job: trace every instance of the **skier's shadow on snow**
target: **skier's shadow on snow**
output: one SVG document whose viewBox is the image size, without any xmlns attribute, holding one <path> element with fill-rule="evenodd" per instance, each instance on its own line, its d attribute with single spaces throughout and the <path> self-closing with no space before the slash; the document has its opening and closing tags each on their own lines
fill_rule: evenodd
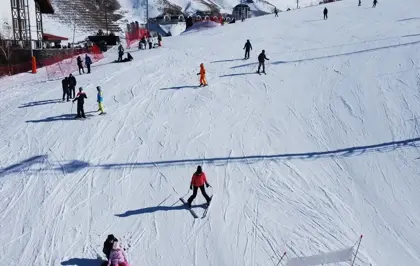
<svg viewBox="0 0 420 266">
<path fill-rule="evenodd" d="M 245 73 L 237 73 L 222 75 L 218 77 L 226 77 L 241 76 L 254 74 L 258 74 L 255 72 L 249 72 Z"/>
<path fill-rule="evenodd" d="M 121 214 L 116 214 L 115 216 L 122 218 L 132 216 L 134 215 L 147 214 L 153 213 L 161 211 L 170 211 L 183 210 L 187 209 L 185 205 L 178 205 L 176 206 L 162 206 L 148 207 L 135 210 L 126 211 L 125 213 Z M 206 204 L 202 204 L 200 205 L 193 205 L 192 208 L 204 208 Z"/>
<path fill-rule="evenodd" d="M 180 86 L 174 87 L 162 88 L 159 90 L 177 90 L 191 88 L 197 88 L 198 86 L 187 85 L 185 86 Z"/>
<path fill-rule="evenodd" d="M 50 104 L 54 104 L 62 102 L 60 99 L 55 99 L 51 100 L 48 100 L 36 101 L 23 104 L 17 108 L 23 108 L 39 106 Z"/>
<path fill-rule="evenodd" d="M 245 59 L 241 58 L 237 58 L 239 59 L 234 59 L 220 60 L 209 62 L 212 63 L 220 63 L 227 62 L 231 62 L 243 60 Z"/>
<path fill-rule="evenodd" d="M 43 119 L 35 120 L 27 120 L 26 123 L 39 123 L 50 122 L 61 121 L 72 120 L 76 120 L 75 118 L 76 114 L 63 114 L 63 115 L 48 117 Z M 88 115 L 95 112 L 93 111 L 89 111 L 91 112 L 85 112 L 86 117 L 90 117 L 93 115 Z"/>
<path fill-rule="evenodd" d="M 103 264 L 104 262 L 104 260 L 98 258 L 96 259 L 77 258 L 74 258 L 61 262 L 61 265 L 72 265 L 83 266 L 87 266 L 98 265 L 99 266 Z"/>
</svg>

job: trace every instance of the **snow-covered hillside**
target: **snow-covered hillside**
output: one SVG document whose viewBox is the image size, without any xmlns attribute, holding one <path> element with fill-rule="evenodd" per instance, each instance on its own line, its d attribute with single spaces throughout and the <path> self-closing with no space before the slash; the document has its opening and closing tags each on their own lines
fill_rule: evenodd
<svg viewBox="0 0 420 266">
<path fill-rule="evenodd" d="M 186 35 L 165 39 L 163 48 L 144 51 L 133 50 L 134 61 L 124 64 L 109 63 L 117 57 L 113 50 L 107 54 L 107 58 L 93 66 L 91 75 L 75 75 L 87 94 L 85 109 L 90 117 L 83 121 L 73 119 L 76 106 L 61 100 L 61 81 L 46 81 L 41 69 L 38 75 L 24 74 L 0 80 L 0 256 L 4 265 L 95 265 L 107 234 L 115 234 L 128 249 L 130 265 L 201 265 L 275 265 L 279 256 L 286 250 L 288 259 L 352 247 L 361 233 L 364 237 L 355 266 L 420 265 L 420 215 L 417 204 L 420 199 L 419 161 L 420 77 L 419 72 L 420 52 L 419 1 L 406 0 L 403 5 L 390 1 L 380 2 L 375 10 L 365 1 L 360 8 L 352 0 L 329 5 L 329 21 L 322 20 L 323 6 L 282 13 L 278 19 L 271 15 Z M 200 163 L 212 186 L 208 193 L 216 195 L 206 219 L 194 219 L 178 199 L 188 193 L 191 175 Z M 257 54 L 264 48 L 268 54 L 267 75 L 255 75 Z M 97 84 L 103 87 L 107 115 L 98 117 L 95 93 Z M 199 65 L 204 62 L 210 87 L 197 88 Z M 250 39 L 253 46 L 250 60 L 242 61 L 245 39 Z M 194 204 L 205 202 L 200 194 Z M 196 206 L 195 211 L 201 216 L 203 209 Z"/>
</svg>

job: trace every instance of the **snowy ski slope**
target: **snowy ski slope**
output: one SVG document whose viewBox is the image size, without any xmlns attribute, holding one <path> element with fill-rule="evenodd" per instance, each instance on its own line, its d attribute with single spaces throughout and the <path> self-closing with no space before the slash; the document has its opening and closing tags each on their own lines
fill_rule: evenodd
<svg viewBox="0 0 420 266">
<path fill-rule="evenodd" d="M 420 266 L 420 215 L 418 205 L 420 199 L 419 160 L 419 121 L 420 3 L 415 0 L 405 0 L 404 5 L 382 0 L 374 10 L 369 2 L 358 8 L 353 0 L 328 5 L 330 20 L 322 21 L 322 6 L 280 14 L 279 19 L 271 15 L 187 35 L 164 39 L 164 48 L 131 53 L 136 60 L 125 64 L 108 63 L 116 58 L 116 50 L 111 50 L 103 61 L 93 66 L 91 75 L 75 76 L 88 95 L 85 109 L 91 116 L 85 121 L 72 120 L 76 109 L 70 103 L 61 103 L 61 81 L 44 81 L 43 70 L 37 75 L 24 74 L 0 80 L 0 256 L 3 265 L 94 265 L 107 235 L 113 232 L 128 247 L 131 265 L 201 265 L 274 265 L 285 250 L 289 258 L 314 255 L 353 246 L 360 234 L 365 234 L 355 265 L 392 266 Z M 177 199 L 188 192 L 190 177 L 198 164 L 202 164 L 212 186 L 208 192 L 217 193 L 207 218 L 194 220 Z M 266 49 L 268 58 L 267 75 L 255 75 L 257 52 Z M 97 84 L 103 87 L 107 115 L 98 117 L 95 94 Z M 210 87 L 197 89 L 199 65 L 202 61 L 206 65 Z M 254 48 L 249 61 L 243 61 L 243 45 L 248 37 Z M 200 205 L 205 200 L 199 195 L 195 203 Z M 200 215 L 204 210 L 199 207 L 194 210 Z"/>
</svg>

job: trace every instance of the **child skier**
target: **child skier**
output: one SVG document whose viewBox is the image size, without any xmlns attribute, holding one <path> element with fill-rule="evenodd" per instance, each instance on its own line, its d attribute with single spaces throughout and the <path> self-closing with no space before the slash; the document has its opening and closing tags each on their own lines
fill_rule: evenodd
<svg viewBox="0 0 420 266">
<path fill-rule="evenodd" d="M 107 238 L 103 245 L 103 251 L 107 259 L 108 260 L 109 260 L 110 254 L 112 250 L 114 242 L 117 241 L 118 241 L 113 234 L 109 234 Z"/>
<path fill-rule="evenodd" d="M 104 114 L 103 100 L 103 96 L 102 91 L 100 86 L 97 86 L 97 97 L 98 107 L 98 111 L 100 111 L 100 115 Z"/>
<path fill-rule="evenodd" d="M 204 65 L 202 62 L 200 65 L 200 72 L 196 75 L 200 75 L 200 87 L 203 86 L 207 86 L 208 84 L 207 85 L 206 75 L 206 71 L 204 67 Z"/>
<path fill-rule="evenodd" d="M 191 209 L 191 205 L 194 199 L 196 198 L 197 194 L 198 188 L 200 188 L 202 194 L 205 198 L 208 204 L 210 203 L 211 199 L 207 194 L 204 185 L 207 187 L 211 186 L 208 184 L 205 173 L 202 171 L 202 167 L 198 165 L 196 172 L 193 174 L 192 179 L 190 185 L 190 190 L 193 190 L 193 194 L 188 200 L 188 205 Z"/>
<path fill-rule="evenodd" d="M 108 266 L 130 266 L 127 260 L 125 253 L 119 245 L 118 240 L 114 240 L 112 249 L 109 256 L 108 262 Z"/>
</svg>

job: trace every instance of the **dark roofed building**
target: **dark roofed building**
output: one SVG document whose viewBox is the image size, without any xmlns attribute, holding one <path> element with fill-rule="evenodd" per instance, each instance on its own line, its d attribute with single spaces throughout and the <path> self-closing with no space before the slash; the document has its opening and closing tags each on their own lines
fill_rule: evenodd
<svg viewBox="0 0 420 266">
<path fill-rule="evenodd" d="M 233 9 L 233 10 L 232 14 L 235 20 L 239 20 L 249 18 L 251 14 L 251 10 L 249 6 L 245 4 L 237 4 Z"/>
</svg>

